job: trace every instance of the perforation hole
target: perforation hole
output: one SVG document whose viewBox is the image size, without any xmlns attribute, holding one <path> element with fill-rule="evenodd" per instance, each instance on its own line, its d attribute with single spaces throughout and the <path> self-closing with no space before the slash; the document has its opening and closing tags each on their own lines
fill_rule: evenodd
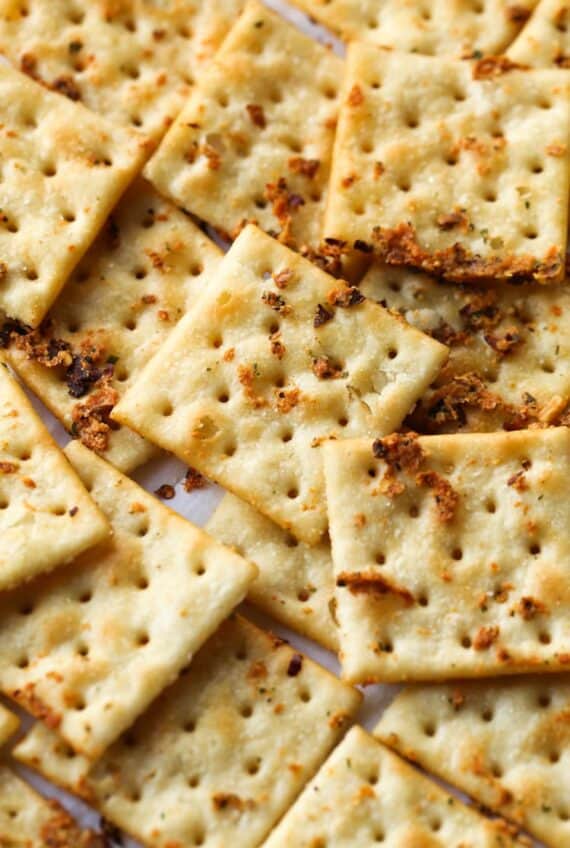
<svg viewBox="0 0 570 848">
<path fill-rule="evenodd" d="M 287 547 L 292 548 L 298 547 L 299 543 L 299 542 L 294 536 L 290 535 L 289 534 L 285 540 L 285 543 Z"/>
<path fill-rule="evenodd" d="M 349 422 L 348 418 L 343 416 L 338 419 L 338 422 L 339 426 L 343 427 L 343 428 L 347 426 Z"/>
<path fill-rule="evenodd" d="M 223 342 L 222 336 L 218 335 L 213 337 L 212 336 L 211 343 L 212 347 L 218 349 L 222 346 Z"/>
<path fill-rule="evenodd" d="M 461 639 L 461 646 L 466 649 L 470 649 L 472 645 L 471 637 L 467 636 L 463 636 Z"/>
<path fill-rule="evenodd" d="M 74 213 L 71 211 L 64 211 L 63 213 L 62 211 L 62 216 L 63 220 L 67 223 L 73 223 L 76 221 L 76 217 Z"/>
<path fill-rule="evenodd" d="M 292 432 L 290 431 L 286 431 L 288 432 L 283 433 L 281 437 L 281 441 L 284 443 L 288 443 L 292 440 L 293 436 Z"/>
<path fill-rule="evenodd" d="M 4 510 L 8 508 L 9 504 L 9 500 L 4 497 L 0 496 L 0 510 Z"/>
<path fill-rule="evenodd" d="M 253 709 L 251 705 L 247 704 L 241 707 L 239 712 L 242 717 L 247 719 L 251 717 L 253 714 Z"/>
<path fill-rule="evenodd" d="M 225 456 L 230 458 L 234 456 L 237 450 L 237 446 L 234 443 L 227 445 L 224 451 Z"/>
<path fill-rule="evenodd" d="M 487 723 L 491 722 L 493 720 L 494 714 L 492 709 L 488 707 L 482 711 L 481 716 L 482 720 Z"/>
<path fill-rule="evenodd" d="M 546 693 L 539 695 L 538 701 L 538 705 L 542 708 L 547 708 L 551 706 L 552 700 L 550 695 Z"/>
<path fill-rule="evenodd" d="M 90 602 L 93 598 L 93 594 L 91 590 L 85 590 L 79 597 L 79 599 L 78 599 L 81 604 L 85 604 Z"/>
<path fill-rule="evenodd" d="M 84 658 L 88 657 L 89 653 L 89 647 L 85 644 L 81 644 L 77 646 L 76 651 L 77 655 L 80 656 Z"/>
<path fill-rule="evenodd" d="M 259 772 L 261 761 L 259 757 L 255 759 L 251 759 L 246 762 L 244 768 L 247 774 L 251 776 L 255 775 Z"/>
<path fill-rule="evenodd" d="M 205 566 L 201 563 L 194 568 L 194 572 L 198 577 L 202 576 L 206 574 L 206 570 Z"/>
<path fill-rule="evenodd" d="M 419 516 L 419 509 L 417 505 L 413 505 L 409 507 L 408 513 L 410 517 L 415 518 Z"/>
<path fill-rule="evenodd" d="M 188 786 L 191 788 L 197 788 L 200 784 L 200 777 L 197 775 L 191 775 L 188 779 Z"/>
<path fill-rule="evenodd" d="M 380 565 L 384 565 L 386 561 L 386 557 L 384 553 L 382 552 L 377 552 L 375 556 L 375 560 L 376 564 Z"/>
<path fill-rule="evenodd" d="M 437 832 L 441 830 L 442 825 L 442 821 L 438 818 L 433 818 L 430 822 L 430 827 L 432 831 L 433 832 Z"/>
<path fill-rule="evenodd" d="M 385 841 L 385 836 L 384 832 L 379 830 L 375 830 L 373 836 L 375 842 L 380 843 L 384 841 Z"/>
<path fill-rule="evenodd" d="M 138 115 L 131 115 L 130 121 L 132 126 L 139 128 L 143 126 L 143 122 L 142 118 Z"/>
<path fill-rule="evenodd" d="M 402 178 L 397 181 L 397 185 L 398 189 L 404 193 L 406 193 L 410 191 L 411 187 L 411 183 L 406 178 Z"/>
<path fill-rule="evenodd" d="M 502 767 L 497 763 L 492 763 L 491 768 L 491 770 L 490 768 L 492 774 L 495 778 L 499 779 L 503 777 L 504 771 Z"/>
<path fill-rule="evenodd" d="M 429 604 L 429 600 L 426 594 L 420 594 L 418 598 L 418 604 L 422 607 L 427 607 Z"/>
<path fill-rule="evenodd" d="M 486 501 L 485 506 L 486 511 L 490 514 L 494 514 L 496 511 L 496 504 L 494 500 L 490 499 Z"/>
<path fill-rule="evenodd" d="M 332 100 L 336 99 L 338 95 L 338 90 L 334 87 L 329 85 L 322 88 L 321 92 L 326 99 Z"/>
<path fill-rule="evenodd" d="M 374 145 L 369 141 L 364 141 L 361 145 L 361 152 L 365 154 L 370 154 L 374 152 Z"/>
<path fill-rule="evenodd" d="M 387 353 L 389 359 L 393 360 L 393 359 L 397 358 L 398 354 L 398 350 L 395 348 L 390 348 Z"/>
<path fill-rule="evenodd" d="M 430 738 L 434 737 L 436 733 L 436 727 L 435 723 L 431 722 L 426 722 L 423 727 L 423 731 L 426 736 Z"/>
<path fill-rule="evenodd" d="M 369 774 L 368 779 L 367 779 L 369 784 L 373 786 L 378 784 L 379 776 L 378 772 L 374 772 Z"/>
<path fill-rule="evenodd" d="M 51 163 L 44 165 L 42 169 L 43 175 L 47 178 L 52 178 L 57 174 L 57 169 L 55 165 Z"/>
<path fill-rule="evenodd" d="M 149 526 L 148 522 L 143 522 L 138 528 L 136 532 L 136 534 L 139 538 L 143 538 L 148 534 L 149 530 Z"/>
<path fill-rule="evenodd" d="M 19 614 L 23 616 L 28 616 L 32 614 L 34 610 L 34 604 L 30 601 L 22 605 L 19 610 Z"/>
<path fill-rule="evenodd" d="M 373 479 L 376 478 L 377 474 L 377 472 L 375 468 L 372 467 L 368 469 L 367 473 L 369 477 Z"/>
<path fill-rule="evenodd" d="M 528 240 L 534 240 L 538 237 L 538 233 L 536 230 L 532 229 L 533 230 L 528 230 L 524 231 L 524 237 Z"/>
<path fill-rule="evenodd" d="M 299 699 L 304 703 L 308 703 L 310 702 L 312 697 L 310 692 L 306 689 L 302 689 L 299 693 Z"/>
<path fill-rule="evenodd" d="M 463 552 L 461 548 L 457 547 L 452 550 L 452 551 L 451 555 L 454 561 L 460 561 L 463 557 Z"/>
<path fill-rule="evenodd" d="M 485 201 L 489 203 L 495 203 L 497 200 L 497 193 L 491 190 L 489 190 L 485 192 L 483 196 Z"/>
<path fill-rule="evenodd" d="M 568 808 L 560 808 L 558 812 L 558 816 L 561 821 L 566 821 L 570 820 L 570 815 L 567 809 Z"/>
<path fill-rule="evenodd" d="M 292 500 L 297 499 L 299 496 L 299 490 L 295 487 L 291 487 L 287 492 L 287 497 Z"/>
<path fill-rule="evenodd" d="M 33 268 L 28 268 L 26 272 L 26 278 L 30 281 L 34 281 L 38 280 L 38 275 L 37 271 Z"/>
<path fill-rule="evenodd" d="M 194 732 L 196 728 L 196 724 L 195 720 L 191 719 L 187 719 L 183 725 L 183 728 L 182 728 L 185 733 L 192 733 Z"/>
<path fill-rule="evenodd" d="M 135 641 L 138 647 L 143 647 L 150 643 L 150 636 L 146 631 L 142 631 L 136 635 Z"/>
<path fill-rule="evenodd" d="M 529 545 L 529 553 L 534 556 L 540 555 L 541 551 L 541 546 L 537 543 L 533 543 Z"/>
<path fill-rule="evenodd" d="M 24 669 L 28 667 L 29 665 L 29 658 L 26 656 L 22 656 L 17 662 L 16 664 L 19 669 Z"/>
<path fill-rule="evenodd" d="M 200 276 L 203 272 L 203 268 L 201 265 L 198 264 L 194 265 L 190 268 L 190 274 L 195 277 Z"/>
<path fill-rule="evenodd" d="M 162 407 L 161 411 L 161 415 L 164 417 L 168 417 L 172 416 L 174 410 L 172 404 L 168 402 L 165 402 Z"/>
<path fill-rule="evenodd" d="M 549 754 L 548 758 L 550 763 L 555 764 L 559 762 L 560 760 L 560 753 L 557 751 L 551 751 Z"/>
<path fill-rule="evenodd" d="M 219 394 L 217 398 L 219 402 L 223 404 L 228 403 L 230 397 L 227 391 L 224 391 Z"/>
<path fill-rule="evenodd" d="M 544 645 L 548 645 L 551 644 L 552 638 L 551 640 L 551 635 L 547 632 L 542 630 L 539 634 L 538 639 L 539 637 L 539 642 Z"/>
<path fill-rule="evenodd" d="M 147 274 L 146 268 L 140 267 L 135 268 L 132 273 L 134 277 L 138 280 L 142 280 L 142 279 L 146 278 Z"/>
<path fill-rule="evenodd" d="M 541 174 L 545 171 L 544 170 L 543 164 L 537 161 L 535 162 L 529 166 L 530 171 L 534 174 Z"/>
<path fill-rule="evenodd" d="M 446 158 L 445 160 L 448 165 L 452 167 L 457 165 L 458 161 L 458 159 L 457 155 L 453 154 L 449 154 Z"/>
<path fill-rule="evenodd" d="M 137 580 L 136 585 L 137 589 L 143 591 L 149 588 L 149 580 L 145 577 L 141 577 Z"/>
</svg>

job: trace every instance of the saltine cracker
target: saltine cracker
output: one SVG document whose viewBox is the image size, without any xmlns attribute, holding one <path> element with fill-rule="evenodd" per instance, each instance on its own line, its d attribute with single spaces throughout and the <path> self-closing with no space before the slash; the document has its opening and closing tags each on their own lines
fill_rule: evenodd
<svg viewBox="0 0 570 848">
<path fill-rule="evenodd" d="M 322 439 L 391 432 L 435 377 L 448 349 L 401 322 L 377 305 L 364 300 L 357 289 L 347 287 L 254 226 L 248 226 L 238 237 L 194 309 L 182 320 L 113 411 L 113 418 L 163 447 L 249 503 L 309 545 L 318 542 L 327 528 L 320 449 Z"/>
<path fill-rule="evenodd" d="M 350 44 L 325 223 L 325 235 L 371 250 L 390 265 L 407 264 L 455 281 L 474 282 L 493 279 L 559 281 L 563 274 L 567 236 L 569 171 L 568 143 L 570 120 L 569 76 L 562 70 L 518 70 L 506 59 L 483 59 L 472 63 L 434 57 L 408 56 L 357 43 Z"/>
<path fill-rule="evenodd" d="M 464 839 L 468 834 L 470 848 L 514 848 L 515 844 L 504 821 L 491 821 L 446 792 L 397 756 L 359 727 L 355 726 L 350 730 L 264 844 L 264 848 L 316 848 L 321 845 L 330 848 L 367 848 L 374 843 L 382 843 L 392 848 L 408 846 L 428 846 L 432 848 L 466 845 Z"/>
<path fill-rule="evenodd" d="M 264 229 L 280 235 L 281 239 L 292 244 L 317 246 L 322 236 L 323 216 L 338 109 L 339 80 L 342 76 L 342 60 L 255 0 L 250 0 L 241 18 L 197 84 L 189 100 L 146 169 L 146 175 L 162 193 L 212 225 L 234 237 L 244 222 L 255 221 Z"/>
<path fill-rule="evenodd" d="M 0 310 L 26 324 L 37 326 L 59 293 L 71 272 L 95 238 L 112 208 L 144 162 L 149 152 L 147 143 L 136 133 L 113 125 L 80 105 L 54 94 L 4 63 L 0 63 L 0 157 L 2 161 L 2 197 L 0 213 Z"/>
<path fill-rule="evenodd" d="M 56 736 L 38 724 L 15 752 L 17 757 L 62 785 L 81 792 L 104 816 L 144 844 L 156 848 L 182 843 L 253 848 L 260 845 L 322 763 L 355 714 L 362 696 L 272 635 L 262 631 L 240 617 L 229 619 L 205 646 L 181 678 L 154 703 L 148 712 L 95 764 L 89 775 L 81 774 L 81 766 L 70 762 Z"/>
<path fill-rule="evenodd" d="M 487 0 L 483 2 L 468 0 L 432 0 L 428 3 L 417 0 L 292 0 L 295 4 L 348 41 L 354 40 L 371 42 L 379 46 L 426 55 L 447 55 L 461 58 L 477 53 L 494 54 L 501 53 L 515 37 L 538 0 L 525 0 L 515 3 L 510 0 Z"/>
<path fill-rule="evenodd" d="M 65 451 L 113 527 L 113 538 L 74 561 L 71 566 L 3 597 L 0 604 L 0 687 L 5 694 L 59 732 L 75 749 L 92 759 L 100 755 L 175 677 L 226 616 L 243 599 L 257 569 L 168 508 L 78 442 L 70 442 Z"/>
<path fill-rule="evenodd" d="M 516 822 L 552 848 L 567 848 L 570 844 L 570 793 L 566 777 L 570 752 L 568 717 L 570 710 L 570 682 L 567 675 L 532 676 L 488 682 L 458 681 L 445 686 L 411 687 L 399 694 L 384 714 L 373 733 L 403 755 L 462 790 L 489 809 L 495 811 Z"/>
<path fill-rule="evenodd" d="M 570 430 L 564 427 L 542 430 L 433 436 L 395 435 L 372 444 L 364 440 L 328 443 L 324 450 L 330 530 L 337 588 L 337 615 L 344 677 L 352 682 L 450 679 L 458 676 L 475 677 L 535 671 L 549 672 L 567 668 L 570 658 L 567 528 L 570 515 L 565 492 L 570 468 Z"/>
<path fill-rule="evenodd" d="M 198 229 L 188 217 L 162 198 L 145 181 L 137 180 L 128 190 L 112 213 L 103 231 L 71 276 L 69 283 L 40 328 L 32 333 L 13 332 L 7 355 L 11 365 L 67 429 L 126 474 L 156 454 L 156 448 L 131 430 L 114 426 L 109 417 L 113 406 L 158 349 L 182 315 L 193 306 L 223 255 L 212 241 Z"/>
<path fill-rule="evenodd" d="M 89 496 L 79 477 L 63 455 L 22 389 L 0 362 L 0 590 L 5 590 L 62 565 L 108 537 L 110 528 L 103 514 Z"/>
<path fill-rule="evenodd" d="M 248 600 L 284 624 L 331 650 L 336 651 L 338 647 L 333 602 L 334 582 L 330 546 L 326 540 L 310 547 L 298 540 L 245 502 L 231 494 L 226 494 L 206 525 L 206 530 L 222 542 L 232 547 L 243 556 L 257 565 L 259 573 L 248 592 Z"/>
<path fill-rule="evenodd" d="M 170 0 L 122 0 L 110 3 L 106 0 L 29 0 L 25 4 L 17 0 L 0 0 L 0 50 L 14 65 L 49 87 L 120 125 L 132 127 L 158 141 L 178 114 L 196 79 L 205 69 L 244 6 L 242 0 Z"/>
</svg>

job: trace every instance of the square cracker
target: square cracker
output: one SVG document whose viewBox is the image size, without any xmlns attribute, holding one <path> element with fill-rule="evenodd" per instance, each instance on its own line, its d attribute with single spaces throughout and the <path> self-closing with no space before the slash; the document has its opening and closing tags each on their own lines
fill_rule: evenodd
<svg viewBox="0 0 570 848">
<path fill-rule="evenodd" d="M 339 80 L 342 75 L 342 62 L 335 55 L 255 0 L 249 0 L 244 13 L 198 83 L 178 118 L 147 167 L 146 174 L 161 192 L 216 227 L 234 236 L 244 221 L 256 221 L 265 230 L 278 233 L 285 242 L 316 246 L 322 237 L 324 200 L 327 188 L 338 109 Z"/>
<path fill-rule="evenodd" d="M 64 564 L 106 538 L 110 528 L 103 514 L 93 502 L 80 479 L 63 455 L 21 388 L 5 368 L 0 362 L 0 592 Z"/>
<path fill-rule="evenodd" d="M 474 63 L 393 53 L 363 43 L 349 46 L 343 99 L 336 142 L 325 228 L 326 235 L 352 243 L 364 242 L 389 264 L 408 264 L 450 279 L 468 282 L 494 278 L 551 282 L 562 278 L 567 231 L 569 177 L 568 147 L 570 107 L 568 74 L 558 70 L 513 70 L 508 60 L 491 58 Z"/>
<path fill-rule="evenodd" d="M 0 214 L 0 309 L 12 317 L 34 326 L 38 325 L 86 250 L 94 240 L 112 208 L 147 156 L 147 145 L 138 134 L 114 126 L 81 106 L 53 93 L 0 62 L 0 158 L 2 165 L 2 196 Z"/>
<path fill-rule="evenodd" d="M 47 86 L 101 114 L 116 124 L 135 127 L 154 139 L 159 139 L 179 112 L 195 79 L 208 63 L 241 11 L 243 0 L 177 0 L 171 3 L 160 0 L 31 0 L 0 0 L 0 51 L 16 66 Z"/>
<path fill-rule="evenodd" d="M 518 37 L 510 47 L 506 55 L 513 61 L 534 67 L 555 67 L 570 68 L 570 0 L 541 0 L 531 18 Z"/>
<path fill-rule="evenodd" d="M 56 848 L 103 848 L 107 843 L 93 832 L 81 829 L 77 824 L 58 802 L 44 798 L 22 780 L 7 766 L 0 762 L 0 845 L 10 848 L 27 848 L 27 846 L 56 846 Z"/>
<path fill-rule="evenodd" d="M 566 492 L 570 466 L 570 430 L 563 427 L 544 430 L 434 436 L 393 436 L 373 444 L 363 440 L 326 444 L 324 454 L 331 538 L 337 586 L 337 610 L 344 676 L 351 681 L 448 679 L 456 676 L 474 677 L 568 668 L 570 660 L 570 614 L 568 528 L 570 509 Z"/>
<path fill-rule="evenodd" d="M 479 3 L 472 0 L 354 0 L 292 0 L 314 18 L 346 39 L 371 42 L 377 45 L 419 54 L 464 57 L 476 53 L 499 54 L 513 40 L 538 0 L 525 0 L 516 3 L 511 0 L 487 0 Z"/>
<path fill-rule="evenodd" d="M 0 746 L 3 746 L 14 733 L 15 733 L 19 726 L 19 720 L 16 715 L 5 708 L 0 703 Z"/>
<path fill-rule="evenodd" d="M 231 494 L 226 494 L 206 526 L 207 531 L 222 542 L 233 547 L 239 553 L 257 565 L 259 574 L 248 590 L 248 600 L 289 627 L 334 651 L 339 648 L 332 606 L 334 583 L 331 553 L 328 540 L 310 547 L 301 542 L 245 502 Z"/>
<path fill-rule="evenodd" d="M 331 277 L 255 227 L 249 226 L 238 237 L 195 309 L 183 319 L 114 410 L 113 417 L 179 457 L 248 502 L 309 545 L 318 542 L 327 527 L 319 446 L 323 439 L 391 432 L 434 378 L 448 351 L 445 347 L 401 323 L 378 305 L 363 301 L 357 290 Z"/>
<path fill-rule="evenodd" d="M 570 279 L 561 286 L 537 287 L 532 285 L 483 287 L 472 286 L 462 287 L 407 269 L 373 266 L 358 286 L 366 296 L 400 313 L 410 324 L 450 346 L 450 357 L 435 382 L 421 399 L 407 423 L 415 430 L 426 433 L 499 430 L 506 425 L 506 429 L 520 429 L 535 423 L 561 423 L 567 420 L 570 397 L 570 371 L 564 366 L 570 357 Z"/>
<path fill-rule="evenodd" d="M 360 727 L 356 726 L 350 730 L 264 844 L 264 848 L 325 848 L 368 848 L 373 844 L 381 842 L 393 847 L 422 846 L 441 848 L 466 844 L 463 839 L 469 835 L 469 848 L 507 848 L 516 844 L 509 834 L 509 826 L 503 821 L 491 821 L 446 792 L 382 745 Z"/>
<path fill-rule="evenodd" d="M 109 416 L 114 403 L 136 379 L 143 366 L 154 354 L 182 315 L 193 306 L 207 280 L 220 261 L 222 253 L 184 214 L 162 198 L 145 181 L 137 180 L 128 190 L 110 217 L 104 230 L 71 276 L 69 283 L 38 330 L 21 336 L 22 328 L 15 328 L 8 353 L 9 362 L 67 429 L 127 474 L 156 453 L 156 448 L 126 427 L 113 429 Z"/>
<path fill-rule="evenodd" d="M 374 734 L 405 756 L 459 788 L 487 807 L 516 822 L 552 848 L 568 848 L 570 844 L 570 787 L 568 781 L 568 760 L 570 756 L 570 736 L 568 718 L 570 711 L 570 682 L 567 675 L 527 676 L 522 678 L 475 682 L 458 682 L 444 686 L 412 687 L 399 694 L 384 714 Z"/>
<path fill-rule="evenodd" d="M 88 552 L 64 570 L 7 595 L 0 601 L 0 689 L 30 712 L 56 729 L 73 747 L 94 759 L 120 734 L 177 675 L 226 616 L 242 600 L 256 572 L 254 567 L 169 509 L 78 442 L 70 442 L 65 451 L 114 529 L 111 540 Z"/>
<path fill-rule="evenodd" d="M 238 617 L 226 621 L 181 677 L 94 766 L 90 774 L 81 776 L 81 768 L 70 762 L 56 735 L 37 725 L 19 748 L 18 757 L 67 787 L 81 792 L 104 816 L 146 845 L 158 848 L 180 844 L 206 844 L 212 848 L 253 848 L 261 843 L 319 767 L 359 707 L 360 694 L 276 638 Z"/>
</svg>

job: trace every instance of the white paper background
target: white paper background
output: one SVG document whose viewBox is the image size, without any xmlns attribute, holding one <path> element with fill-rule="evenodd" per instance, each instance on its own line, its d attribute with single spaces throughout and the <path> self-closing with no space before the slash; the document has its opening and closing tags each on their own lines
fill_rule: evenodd
<svg viewBox="0 0 570 848">
<path fill-rule="evenodd" d="M 187 494 L 181 485 L 187 468 L 176 459 L 169 457 L 153 461 L 132 474 L 133 478 L 148 491 L 154 492 L 163 484 L 175 485 L 175 498 L 167 502 L 168 506 L 196 524 L 203 525 L 208 519 L 220 498 L 222 490 L 217 486 Z M 334 673 L 339 674 L 339 665 L 335 656 L 248 605 L 243 605 L 242 611 L 252 620 L 262 627 L 269 628 L 304 653 Z M 62 792 L 27 769 L 16 764 L 16 770 L 45 795 L 56 798 L 85 826 L 98 827 L 100 817 L 78 800 Z M 392 699 L 398 687 L 385 685 L 369 686 L 364 691 L 364 701 L 357 720 L 370 730 L 377 722 L 383 710 Z M 279 12 L 305 32 L 331 46 L 341 56 L 344 52 L 343 45 L 322 28 L 311 23 L 305 15 L 281 0 L 264 0 L 265 4 Z M 32 397 L 32 401 L 53 435 L 62 446 L 70 439 L 62 427 L 36 398 Z M 139 844 L 125 837 L 122 844 L 130 848 L 137 848 Z M 31 722 L 20 710 L 24 727 L 29 727 Z M 6 703 L 13 710 L 15 705 Z"/>
</svg>

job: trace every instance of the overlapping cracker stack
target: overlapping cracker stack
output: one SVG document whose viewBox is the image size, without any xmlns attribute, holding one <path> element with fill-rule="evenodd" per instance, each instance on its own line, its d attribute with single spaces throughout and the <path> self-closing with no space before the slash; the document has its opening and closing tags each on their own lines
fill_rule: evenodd
<svg viewBox="0 0 570 848">
<path fill-rule="evenodd" d="M 255 0 L 0 0 L 0 669 L 0 846 L 107 848 L 127 835 L 148 848 L 371 848 L 513 848 L 538 839 L 551 848 L 570 848 L 570 376 L 568 240 L 570 193 L 570 0 L 296 0 L 297 6 L 347 44 L 334 49 L 286 3 Z M 59 803 L 37 793 L 35 771 L 63 802 L 76 795 L 102 817 L 101 833 L 83 828 Z M 168 453 L 189 466 L 180 491 L 150 468 L 129 477 L 151 458 L 164 473 Z M 199 494 L 213 482 L 225 490 L 202 530 L 187 519 L 195 503 L 214 505 Z M 338 676 L 319 665 L 327 649 L 339 655 Z M 392 699 L 389 683 L 406 684 L 382 715 L 375 705 Z M 56 441 L 48 409 L 71 436 Z"/>
</svg>

